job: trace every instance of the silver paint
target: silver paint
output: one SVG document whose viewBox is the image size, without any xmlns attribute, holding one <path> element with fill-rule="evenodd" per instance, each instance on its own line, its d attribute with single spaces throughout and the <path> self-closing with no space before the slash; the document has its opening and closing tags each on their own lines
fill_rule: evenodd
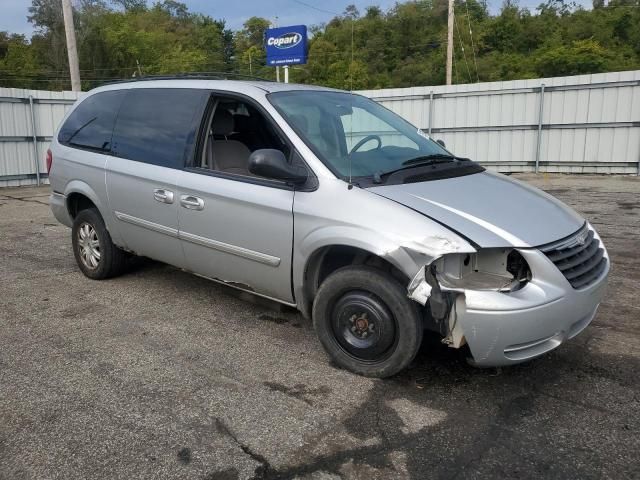
<svg viewBox="0 0 640 480">
<path fill-rule="evenodd" d="M 179 238 L 189 242 L 211 248 L 223 252 L 245 258 L 274 267 L 277 267 L 280 263 L 280 258 L 233 245 L 228 244 L 185 232 L 179 232 Z"/>
<path fill-rule="evenodd" d="M 267 93 L 278 90 L 316 90 L 322 87 L 272 83 L 200 80 L 159 80 L 104 86 L 89 93 L 127 88 L 200 88 L 246 95 L 258 102 L 277 123 L 318 179 L 318 188 L 313 191 L 293 191 L 149 165 L 67 147 L 52 140 L 54 163 L 50 178 L 52 187 L 51 208 L 59 222 L 69 226 L 68 197 L 80 192 L 96 204 L 116 245 L 226 284 L 308 311 L 309 294 L 307 272 L 330 246 L 356 247 L 386 260 L 412 280 L 407 285 L 409 297 L 422 304 L 428 302 L 433 286 L 425 282 L 425 267 L 449 254 L 477 252 L 477 248 L 517 248 L 532 269 L 532 279 L 524 288 L 511 292 L 459 289 L 448 322 L 450 331 L 445 341 L 455 347 L 468 343 L 475 362 L 480 365 L 504 365 L 534 358 L 578 334 L 590 322 L 604 293 L 608 269 L 594 285 L 576 292 L 552 262 L 534 247 L 559 240 L 578 230 L 585 221 L 556 199 L 534 188 L 500 175 L 487 172 L 463 177 L 412 184 L 353 188 L 334 176 L 297 135 L 267 100 Z M 199 210 L 190 209 L 182 202 L 166 203 L 159 190 L 184 198 L 197 196 Z"/>
<path fill-rule="evenodd" d="M 147 220 L 129 215 L 118 211 L 114 211 L 115 216 L 117 219 L 130 224 L 148 229 L 149 230 L 167 235 L 173 237 L 178 237 L 178 230 L 174 228 L 167 227 Z"/>
<path fill-rule="evenodd" d="M 512 246 L 523 248 L 542 245 L 570 235 L 584 225 L 584 220 L 571 209 L 550 195 L 523 183 L 500 174 L 487 171 L 483 173 L 441 180 L 407 184 L 372 187 L 370 191 L 405 205 L 450 227 L 484 248 Z"/>
</svg>

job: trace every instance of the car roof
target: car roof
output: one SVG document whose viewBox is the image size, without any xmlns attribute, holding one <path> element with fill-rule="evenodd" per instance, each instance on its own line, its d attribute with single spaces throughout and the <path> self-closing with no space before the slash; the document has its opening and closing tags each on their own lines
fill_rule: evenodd
<svg viewBox="0 0 640 480">
<path fill-rule="evenodd" d="M 126 81 L 109 84 L 94 89 L 87 93 L 93 94 L 104 91 L 140 88 L 186 88 L 220 90 L 238 93 L 253 94 L 286 91 L 342 91 L 321 86 L 301 84 L 272 82 L 264 80 L 237 80 L 215 79 L 163 78 L 153 79 L 149 78 L 130 81 Z"/>
</svg>

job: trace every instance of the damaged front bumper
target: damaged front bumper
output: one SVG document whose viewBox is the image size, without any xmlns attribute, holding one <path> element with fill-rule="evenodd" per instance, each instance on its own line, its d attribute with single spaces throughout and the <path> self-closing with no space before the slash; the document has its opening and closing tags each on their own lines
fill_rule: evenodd
<svg viewBox="0 0 640 480">
<path fill-rule="evenodd" d="M 466 289 L 454 291 L 438 284 L 437 280 L 429 276 L 429 268 L 422 269 L 409 285 L 408 290 L 409 297 L 424 305 L 435 300 L 436 305 L 442 301 L 437 298 L 441 291 L 452 296 L 451 307 L 442 321 L 446 323 L 448 333 L 444 341 L 455 348 L 468 343 L 474 365 L 486 367 L 510 365 L 526 361 L 547 353 L 580 333 L 594 318 L 597 308 L 605 293 L 606 281 L 610 267 L 608 257 L 606 268 L 596 282 L 583 289 L 575 290 L 556 266 L 540 250 L 524 249 L 519 251 L 531 269 L 532 277 L 522 288 L 510 292 Z"/>
</svg>

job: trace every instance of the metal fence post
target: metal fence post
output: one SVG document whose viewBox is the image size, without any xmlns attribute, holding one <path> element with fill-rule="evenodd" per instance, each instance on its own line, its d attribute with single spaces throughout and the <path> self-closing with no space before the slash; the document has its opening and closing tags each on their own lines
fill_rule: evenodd
<svg viewBox="0 0 640 480">
<path fill-rule="evenodd" d="M 34 155 L 35 169 L 37 184 L 39 187 L 40 183 L 40 171 L 38 153 L 37 142 L 36 127 L 34 111 L 34 107 L 33 96 L 29 94 L 29 101 L 31 121 L 32 131 L 32 135 Z"/>
<path fill-rule="evenodd" d="M 539 111 L 538 120 L 537 146 L 536 150 L 535 167 L 535 173 L 539 173 L 539 164 L 541 149 L 542 126 L 543 116 L 544 96 L 545 88 L 545 84 L 541 84 L 540 91 Z"/>
<path fill-rule="evenodd" d="M 428 131 L 428 135 L 431 136 L 432 129 L 433 113 L 433 108 L 434 94 L 433 90 L 431 90 L 429 96 L 429 118 Z"/>
</svg>

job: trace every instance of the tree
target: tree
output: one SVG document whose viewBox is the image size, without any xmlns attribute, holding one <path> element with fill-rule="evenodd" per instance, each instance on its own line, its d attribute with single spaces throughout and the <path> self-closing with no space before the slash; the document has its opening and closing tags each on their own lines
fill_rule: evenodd
<svg viewBox="0 0 640 480">
<path fill-rule="evenodd" d="M 37 59 L 27 40 L 23 35 L 9 34 L 6 32 L 0 32 L 0 78 L 3 78 L 2 84 L 9 87 L 30 88 L 36 89 L 41 87 L 38 77 L 38 64 Z"/>
<path fill-rule="evenodd" d="M 273 69 L 270 67 L 266 67 L 266 52 L 264 46 L 264 42 L 266 31 L 270 26 L 270 21 L 260 17 L 250 17 L 244 24 L 242 29 L 235 33 L 234 43 L 235 57 L 235 70 L 239 73 L 263 77 L 273 77 Z"/>
<path fill-rule="evenodd" d="M 506 80 L 542 76 L 579 74 L 640 68 L 640 0 L 610 0 L 609 5 L 596 1 L 592 11 L 579 7 L 571 0 L 545 0 L 532 12 L 514 0 L 506 0 L 497 16 L 489 14 L 486 0 L 455 0 L 457 25 L 455 51 L 457 82 Z M 250 17 L 238 31 L 231 31 L 223 20 L 191 12 L 184 3 L 174 0 L 159 0 L 148 8 L 146 0 L 74 0 L 74 14 L 83 88 L 87 89 L 111 79 L 129 78 L 138 72 L 138 62 L 143 74 L 207 71 L 228 71 L 274 79 L 274 68 L 266 66 L 264 39 L 269 19 Z M 345 0 L 345 11 L 324 24 L 310 26 L 309 63 L 290 69 L 291 80 L 346 88 L 375 88 L 442 84 L 444 80 L 445 43 L 447 23 L 447 0 L 418 0 L 399 2 L 386 11 L 376 6 L 366 7 L 363 14 Z M 31 38 L 0 32 L 0 84 L 55 89 L 69 88 L 65 35 L 59 0 L 32 0 L 28 16 L 36 31 Z"/>
</svg>

